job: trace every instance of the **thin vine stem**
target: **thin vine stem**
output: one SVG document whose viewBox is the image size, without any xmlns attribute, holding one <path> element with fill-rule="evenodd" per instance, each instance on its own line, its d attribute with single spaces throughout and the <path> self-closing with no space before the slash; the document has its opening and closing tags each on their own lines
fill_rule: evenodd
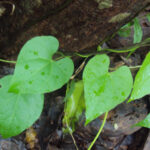
<svg viewBox="0 0 150 150">
<path fill-rule="evenodd" d="M 77 145 L 74 137 L 72 133 L 72 129 L 70 128 L 66 119 L 65 120 L 66 124 L 69 131 L 69 135 L 70 134 L 74 144 L 76 148 L 76 150 L 80 150 L 79 149 Z"/>
<path fill-rule="evenodd" d="M 131 49 L 121 50 L 109 49 L 105 49 L 102 51 L 107 51 L 117 53 L 123 53 L 132 52 L 132 51 L 137 49 L 139 47 L 135 47 Z"/>
<path fill-rule="evenodd" d="M 76 142 L 72 133 L 70 133 L 71 136 L 73 141 L 76 148 L 76 150 L 80 150 L 79 149 L 77 145 Z"/>
<path fill-rule="evenodd" d="M 0 62 L 9 63 L 17 64 L 16 63 L 16 61 L 12 61 L 1 59 L 0 58 Z"/>
<path fill-rule="evenodd" d="M 140 47 L 134 47 L 131 49 L 127 49 L 119 50 L 118 48 L 118 50 L 106 48 L 107 49 L 103 49 L 100 51 L 87 54 L 83 54 L 77 53 L 73 54 L 79 56 L 83 58 L 87 58 L 94 55 L 99 54 L 106 54 L 111 52 L 114 53 L 126 53 L 134 51 Z"/>
<path fill-rule="evenodd" d="M 83 58 L 87 58 L 91 56 L 92 55 L 94 54 L 85 54 L 75 53 L 75 55 L 76 55 Z"/>
<path fill-rule="evenodd" d="M 100 128 L 97 134 L 92 142 L 89 147 L 88 150 L 92 150 L 91 149 L 95 143 L 99 136 L 102 131 L 103 128 L 106 122 L 107 116 L 108 116 L 108 112 L 106 112 L 104 118 L 104 119 Z"/>
<path fill-rule="evenodd" d="M 100 51 L 89 53 L 82 54 L 78 53 L 74 53 L 73 55 L 82 57 L 83 58 L 87 58 L 94 55 L 99 54 L 106 54 L 111 52 L 116 53 L 126 53 L 130 52 L 131 53 L 135 52 L 138 48 L 149 46 L 150 46 L 149 42 L 150 44 L 150 38 L 148 38 L 143 41 L 142 42 L 130 47 L 126 47 L 117 49 L 104 48 L 104 50 L 102 47 L 101 51 Z"/>
</svg>

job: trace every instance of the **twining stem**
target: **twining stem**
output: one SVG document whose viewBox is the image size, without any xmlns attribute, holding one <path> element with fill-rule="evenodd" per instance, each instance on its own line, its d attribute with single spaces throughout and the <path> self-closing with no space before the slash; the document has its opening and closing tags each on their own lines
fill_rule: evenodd
<svg viewBox="0 0 150 150">
<path fill-rule="evenodd" d="M 124 49 L 120 50 L 110 49 L 109 48 L 103 49 L 100 51 L 87 54 L 83 54 L 77 53 L 73 54 L 79 56 L 83 58 L 87 58 L 94 55 L 99 54 L 106 54 L 111 52 L 116 53 L 125 53 L 134 51 L 138 48 L 140 47 L 134 47 L 131 49 Z"/>
<path fill-rule="evenodd" d="M 134 51 L 141 47 L 143 47 L 150 46 L 149 42 L 150 44 L 150 38 L 148 38 L 143 41 L 131 47 L 125 47 L 120 49 L 116 49 L 104 48 L 103 50 L 103 47 L 100 51 L 84 54 L 74 53 L 73 55 L 77 56 L 75 55 L 85 58 L 87 58 L 94 55 L 99 54 L 106 54 L 111 52 L 116 53 L 125 53 L 130 52 L 130 56 L 133 52 L 136 52 Z"/>
<path fill-rule="evenodd" d="M 125 53 L 133 51 L 137 49 L 139 47 L 134 47 L 131 49 L 127 49 L 121 50 L 109 49 L 105 49 L 102 51 L 107 51 L 117 53 Z"/>
<path fill-rule="evenodd" d="M 17 64 L 16 63 L 16 61 L 12 61 L 1 59 L 0 58 L 0 62 L 9 63 Z"/>
<path fill-rule="evenodd" d="M 83 58 L 87 58 L 91 56 L 92 55 L 94 54 L 83 54 L 75 53 L 75 55 L 76 55 Z"/>
<path fill-rule="evenodd" d="M 104 118 L 104 119 L 100 128 L 97 134 L 92 142 L 89 147 L 88 150 L 92 150 L 91 149 L 95 143 L 98 138 L 100 134 L 101 133 L 106 121 L 108 114 L 108 112 L 106 112 Z"/>
</svg>

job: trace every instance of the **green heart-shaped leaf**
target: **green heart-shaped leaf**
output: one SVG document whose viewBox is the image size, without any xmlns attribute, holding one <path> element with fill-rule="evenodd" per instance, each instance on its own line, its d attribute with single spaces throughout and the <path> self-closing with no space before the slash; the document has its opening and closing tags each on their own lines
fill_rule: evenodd
<svg viewBox="0 0 150 150">
<path fill-rule="evenodd" d="M 108 72 L 109 62 L 109 57 L 106 55 L 97 55 L 90 60 L 86 66 L 83 73 L 84 90 L 85 94 L 86 112 L 86 124 L 90 122 L 94 119 L 101 115 L 105 112 L 109 111 L 122 102 L 128 97 L 131 91 L 133 82 L 132 76 L 130 71 L 128 67 L 124 66 L 121 67 L 115 71 L 110 73 Z"/>
<path fill-rule="evenodd" d="M 5 138 L 6 138 L 17 135 L 23 131 L 24 130 L 30 127 L 39 117 L 42 111 L 43 107 L 44 100 L 44 96 L 39 94 L 21 94 L 9 93 L 8 90 L 9 86 L 12 76 L 7 76 L 1 79 L 0 80 L 0 85 L 2 86 L 0 89 L 0 134 Z"/>
<path fill-rule="evenodd" d="M 150 52 L 149 52 L 144 60 L 144 61 L 140 69 L 136 75 L 133 87 L 133 92 L 132 90 L 131 96 L 129 102 L 134 100 L 137 99 L 141 98 L 146 95 L 149 94 L 150 94 Z"/>
<path fill-rule="evenodd" d="M 51 36 L 41 36 L 30 39 L 25 45 L 24 45 L 18 57 L 14 75 L 12 79 L 12 80 L 9 91 L 13 92 L 30 93 L 44 93 L 51 92 L 62 87 L 65 83 L 67 83 L 73 73 L 74 67 L 73 63 L 71 59 L 67 57 L 63 59 L 56 61 L 52 60 L 52 57 L 57 50 L 59 45 L 58 40 L 55 38 Z"/>
</svg>

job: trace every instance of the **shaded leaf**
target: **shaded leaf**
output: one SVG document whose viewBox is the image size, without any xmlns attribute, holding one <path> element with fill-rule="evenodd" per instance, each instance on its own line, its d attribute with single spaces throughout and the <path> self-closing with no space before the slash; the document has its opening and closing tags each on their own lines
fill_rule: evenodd
<svg viewBox="0 0 150 150">
<path fill-rule="evenodd" d="M 8 138 L 9 137 L 18 135 L 20 133 L 31 126 L 39 117 L 41 113 L 43 108 L 44 96 L 39 94 L 22 94 L 18 93 L 18 94 L 13 93 L 9 93 L 8 90 L 9 86 L 12 76 L 5 76 L 4 78 L 0 79 L 0 85 L 2 86 L 0 89 L 0 133 L 4 138 Z"/>
<path fill-rule="evenodd" d="M 115 71 L 110 73 L 108 72 L 109 64 L 109 57 L 106 55 L 97 55 L 90 60 L 86 66 L 83 73 L 84 91 L 85 95 L 86 113 L 86 124 L 90 122 L 94 119 L 101 115 L 105 112 L 109 111 L 119 104 L 123 102 L 129 95 L 131 90 L 133 81 L 131 73 L 128 67 L 124 66 L 121 67 Z"/>
<path fill-rule="evenodd" d="M 40 36 L 31 39 L 24 45 L 18 57 L 16 66 L 13 78 L 12 79 L 9 91 L 13 92 L 30 93 L 44 93 L 51 92 L 60 88 L 66 83 L 67 83 L 73 73 L 74 67 L 72 60 L 69 57 L 56 61 L 53 60 L 52 57 L 57 50 L 59 45 L 58 40 L 55 38 L 51 36 Z"/>
<path fill-rule="evenodd" d="M 66 95 L 64 99 L 64 102 L 66 102 L 66 100 L 70 97 L 71 97 L 72 94 L 74 90 L 75 86 L 75 81 L 73 79 L 70 84 L 69 82 L 67 85 Z"/>
<path fill-rule="evenodd" d="M 134 100 L 137 99 L 141 98 L 146 95 L 149 94 L 150 94 L 150 52 L 149 52 L 144 60 L 144 61 L 141 67 L 136 75 L 133 87 L 133 92 L 132 90 L 131 96 L 129 102 Z"/>
<path fill-rule="evenodd" d="M 79 119 L 82 113 L 85 108 L 84 99 L 84 93 L 83 82 L 81 81 L 79 81 L 75 83 L 73 92 L 69 98 L 67 99 L 66 104 L 64 111 L 65 114 L 64 115 L 63 122 L 64 126 L 68 126 L 71 127 L 72 131 L 76 130 L 75 129 L 75 124 Z M 66 131 L 69 129 L 65 128 L 68 129 L 64 132 L 68 132 Z"/>
</svg>

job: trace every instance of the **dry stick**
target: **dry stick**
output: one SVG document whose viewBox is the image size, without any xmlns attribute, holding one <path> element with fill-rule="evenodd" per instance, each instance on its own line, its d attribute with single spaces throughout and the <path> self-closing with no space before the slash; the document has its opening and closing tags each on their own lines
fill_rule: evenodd
<svg viewBox="0 0 150 150">
<path fill-rule="evenodd" d="M 101 133 L 106 121 L 108 114 L 108 112 L 106 112 L 104 118 L 104 119 L 100 128 L 96 136 L 90 145 L 88 149 L 88 150 L 92 150 L 91 149 L 95 143 L 98 138 L 100 134 Z"/>
<path fill-rule="evenodd" d="M 141 65 L 137 65 L 139 66 L 129 66 L 130 69 L 137 69 L 141 68 Z"/>
<path fill-rule="evenodd" d="M 10 15 L 13 15 L 15 10 L 15 4 L 13 2 L 9 1 L 0 1 L 0 4 L 8 4 L 12 5 L 12 9 L 10 13 Z"/>
<path fill-rule="evenodd" d="M 75 73 L 71 78 L 71 80 L 75 78 L 82 70 L 85 65 L 86 59 L 82 62 L 82 63 L 77 69 L 75 72 Z"/>
<path fill-rule="evenodd" d="M 128 66 L 128 68 L 132 70 L 133 69 L 137 69 L 141 68 L 141 65 L 136 65 L 138 66 Z M 118 69 L 116 68 L 109 68 L 110 71 L 114 71 Z M 121 67 L 120 65 L 119 67 Z"/>
</svg>

